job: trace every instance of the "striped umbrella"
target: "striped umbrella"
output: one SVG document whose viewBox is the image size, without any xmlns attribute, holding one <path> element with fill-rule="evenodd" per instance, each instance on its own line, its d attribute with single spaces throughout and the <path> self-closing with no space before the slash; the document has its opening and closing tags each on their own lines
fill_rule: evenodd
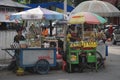
<svg viewBox="0 0 120 80">
<path fill-rule="evenodd" d="M 73 24 L 81 24 L 85 23 L 90 24 L 103 24 L 107 22 L 107 20 L 100 16 L 94 13 L 88 12 L 81 12 L 77 13 L 73 15 L 70 16 L 68 22 L 68 23 Z"/>
</svg>

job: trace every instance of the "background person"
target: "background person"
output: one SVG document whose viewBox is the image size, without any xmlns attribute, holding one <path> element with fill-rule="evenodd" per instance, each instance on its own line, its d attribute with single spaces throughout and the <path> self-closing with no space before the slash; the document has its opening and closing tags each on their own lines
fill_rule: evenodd
<svg viewBox="0 0 120 80">
<path fill-rule="evenodd" d="M 48 29 L 45 27 L 43 27 L 42 32 L 43 33 L 41 33 L 43 37 L 49 36 L 48 35 Z"/>
<path fill-rule="evenodd" d="M 107 37 L 111 39 L 112 38 L 113 30 L 114 30 L 112 24 L 110 24 L 110 27 L 108 29 L 108 34 L 110 35 Z"/>
</svg>

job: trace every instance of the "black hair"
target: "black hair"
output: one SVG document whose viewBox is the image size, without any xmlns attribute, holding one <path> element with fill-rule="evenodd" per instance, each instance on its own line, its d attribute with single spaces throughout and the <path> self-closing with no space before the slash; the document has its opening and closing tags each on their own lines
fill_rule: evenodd
<svg viewBox="0 0 120 80">
<path fill-rule="evenodd" d="M 23 27 L 18 27 L 20 28 L 16 28 L 16 32 L 24 30 L 23 29 Z"/>
</svg>

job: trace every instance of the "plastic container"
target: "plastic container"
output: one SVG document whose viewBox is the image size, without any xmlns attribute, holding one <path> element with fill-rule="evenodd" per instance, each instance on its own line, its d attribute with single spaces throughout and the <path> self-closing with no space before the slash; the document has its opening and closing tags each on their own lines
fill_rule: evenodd
<svg viewBox="0 0 120 80">
<path fill-rule="evenodd" d="M 87 56 L 87 62 L 90 63 L 96 62 L 97 60 L 95 55 L 89 55 L 91 56 Z"/>
</svg>

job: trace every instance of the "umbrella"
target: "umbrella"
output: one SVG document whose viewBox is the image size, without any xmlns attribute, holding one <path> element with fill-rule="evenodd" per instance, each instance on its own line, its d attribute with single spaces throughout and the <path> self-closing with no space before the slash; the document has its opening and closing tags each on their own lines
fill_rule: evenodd
<svg viewBox="0 0 120 80">
<path fill-rule="evenodd" d="M 84 23 L 91 24 L 103 24 L 107 22 L 107 20 L 100 16 L 94 13 L 88 12 L 81 12 L 74 14 L 69 17 L 68 23 L 73 24 L 84 24 Z M 82 25 L 82 30 L 84 35 L 84 31 L 83 25 Z M 83 35 L 83 40 L 84 38 L 84 37 Z"/>
<path fill-rule="evenodd" d="M 42 9 L 39 5 L 37 8 L 35 8 L 24 11 L 12 14 L 11 16 L 10 14 L 10 20 L 42 20 L 40 19 L 50 20 L 50 27 L 51 26 L 53 25 L 51 25 L 52 21 L 51 20 L 63 20 L 65 16 L 66 17 L 65 15 L 64 17 L 64 14 L 54 11 L 43 8 Z M 50 29 L 50 36 L 52 33 L 51 28 Z"/>
<path fill-rule="evenodd" d="M 38 20 L 36 19 L 41 19 L 54 20 L 59 20 L 64 19 L 64 14 L 54 11 L 43 8 L 42 9 L 39 5 L 39 7 L 31 9 L 24 11 L 12 14 L 11 16 L 10 14 L 10 19 L 12 20 L 16 19 L 17 20 L 22 20 L 20 19 L 27 20 L 34 19 Z"/>
<path fill-rule="evenodd" d="M 78 13 L 77 13 L 73 15 L 71 15 L 68 21 L 68 23 L 73 24 L 81 24 L 85 23 L 90 24 L 102 24 L 107 22 L 104 18 L 94 13 L 88 12 L 80 12 Z"/>
<path fill-rule="evenodd" d="M 82 2 L 76 7 L 71 11 L 71 14 L 74 14 L 80 12 L 89 12 L 96 13 L 102 16 L 108 17 L 113 16 L 119 16 L 120 15 L 120 11 L 114 6 L 111 4 L 107 2 L 103 1 L 91 0 L 93 1 L 86 1 Z"/>
</svg>

